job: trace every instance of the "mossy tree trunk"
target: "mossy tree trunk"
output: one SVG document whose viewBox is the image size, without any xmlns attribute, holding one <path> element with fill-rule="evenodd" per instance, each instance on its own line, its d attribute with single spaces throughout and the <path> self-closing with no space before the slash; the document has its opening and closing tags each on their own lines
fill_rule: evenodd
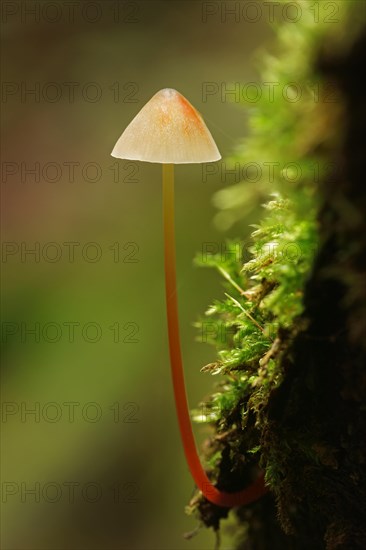
<svg viewBox="0 0 366 550">
<path fill-rule="evenodd" d="M 294 107 L 292 119 L 288 105 L 277 105 L 275 120 L 280 121 L 284 117 L 291 121 L 279 129 L 281 141 L 287 145 L 289 158 L 298 150 L 290 145 L 298 139 L 304 144 L 301 127 L 309 144 L 304 157 L 318 154 L 333 166 L 332 173 L 313 189 L 306 181 L 291 189 L 289 205 L 280 198 L 268 204 L 271 216 L 257 232 L 260 244 L 277 237 L 284 245 L 292 230 L 304 246 L 313 241 L 315 226 L 319 244 L 315 260 L 309 254 L 292 267 L 282 258 L 263 262 L 260 251 L 254 259 L 255 286 L 250 287 L 250 277 L 242 278 L 243 268 L 228 264 L 222 266 L 230 274 L 229 283 L 239 288 L 247 283 L 250 290 L 238 294 L 235 303 L 266 329 L 257 331 L 247 316 L 232 308 L 231 300 L 214 307 L 230 328 L 237 323 L 237 332 L 218 362 L 208 365 L 204 370 L 232 375 L 227 384 L 212 401 L 221 407 L 214 423 L 216 436 L 207 443 L 205 453 L 217 486 L 233 492 L 248 484 L 258 463 L 265 469 L 270 492 L 256 503 L 237 509 L 237 550 L 354 550 L 366 548 L 366 207 L 365 156 L 366 107 L 361 79 L 366 51 L 366 30 L 343 53 L 333 54 L 327 43 L 316 64 L 309 69 L 322 81 L 331 81 L 339 92 L 339 105 L 311 107 L 309 115 Z M 192 506 L 204 524 L 217 530 L 229 511 L 218 507 L 198 496 Z M 301 209 L 301 203 L 316 194 L 317 221 L 307 207 Z M 275 318 L 280 320 L 275 340 L 268 339 L 267 329 Z M 254 151 L 268 147 L 263 131 L 254 141 Z M 262 119 L 265 123 L 273 112 L 273 105 L 263 106 Z M 351 8 L 351 25 L 358 16 L 358 6 Z M 272 152 L 281 158 L 282 148 L 276 145 Z M 292 315 L 300 300 L 302 305 L 301 313 Z M 315 140 L 308 139 L 314 126 Z M 282 136 L 290 128 L 290 138 Z M 306 272 L 304 280 L 297 275 Z M 219 449 L 220 459 L 214 462 Z M 211 265 L 219 265 L 218 258 Z M 277 228 L 284 227 L 283 235 Z"/>
<path fill-rule="evenodd" d="M 323 184 L 320 190 L 323 204 L 319 215 L 321 244 L 310 279 L 305 289 L 305 310 L 303 316 L 307 328 L 298 333 L 281 361 L 284 374 L 283 382 L 270 396 L 267 407 L 262 416 L 265 426 L 262 436 L 265 460 L 274 465 L 282 478 L 275 490 L 280 524 L 290 536 L 287 547 L 335 550 L 346 549 L 366 549 L 366 209 L 365 146 L 366 112 L 364 91 L 359 81 L 366 54 L 366 34 L 363 34 L 345 58 L 339 59 L 323 58 L 318 69 L 339 86 L 345 106 L 344 144 L 333 151 L 334 173 Z M 277 545 L 275 538 L 263 544 L 254 542 L 247 548 L 285 548 L 282 537 Z M 268 522 L 264 513 L 262 522 Z"/>
</svg>

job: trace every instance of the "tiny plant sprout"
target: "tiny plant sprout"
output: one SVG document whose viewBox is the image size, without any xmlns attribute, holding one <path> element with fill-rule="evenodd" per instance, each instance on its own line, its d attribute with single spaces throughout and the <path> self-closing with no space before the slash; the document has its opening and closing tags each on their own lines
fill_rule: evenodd
<svg viewBox="0 0 366 550">
<path fill-rule="evenodd" d="M 127 127 L 118 140 L 112 152 L 113 157 L 163 164 L 163 206 L 164 228 L 165 285 L 171 369 L 178 420 L 186 459 L 195 483 L 207 500 L 222 507 L 232 507 L 247 504 L 259 498 L 265 491 L 263 475 L 259 476 L 250 486 L 234 493 L 221 491 L 211 483 L 201 464 L 196 448 L 190 417 L 186 393 L 180 341 L 176 281 L 175 243 L 174 232 L 174 164 L 201 163 L 217 161 L 221 156 L 213 139 L 201 116 L 191 104 L 179 93 L 173 89 L 163 89 L 156 93 L 141 110 Z"/>
</svg>

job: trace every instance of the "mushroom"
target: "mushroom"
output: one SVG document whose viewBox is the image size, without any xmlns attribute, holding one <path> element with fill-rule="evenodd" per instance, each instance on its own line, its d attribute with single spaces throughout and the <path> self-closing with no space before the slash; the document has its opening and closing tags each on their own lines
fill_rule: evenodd
<svg viewBox="0 0 366 550">
<path fill-rule="evenodd" d="M 259 476 L 249 487 L 234 493 L 221 491 L 211 483 L 202 466 L 197 452 L 191 423 L 187 399 L 180 343 L 177 296 L 174 227 L 174 164 L 199 163 L 218 161 L 221 156 L 211 134 L 200 115 L 187 99 L 174 89 L 166 88 L 156 93 L 140 111 L 127 127 L 118 140 L 111 154 L 118 158 L 163 164 L 163 200 L 165 276 L 166 300 L 171 368 L 176 407 L 182 441 L 187 462 L 195 483 L 207 500 L 222 507 L 232 507 L 247 504 L 259 498 L 265 491 L 263 474 Z"/>
</svg>

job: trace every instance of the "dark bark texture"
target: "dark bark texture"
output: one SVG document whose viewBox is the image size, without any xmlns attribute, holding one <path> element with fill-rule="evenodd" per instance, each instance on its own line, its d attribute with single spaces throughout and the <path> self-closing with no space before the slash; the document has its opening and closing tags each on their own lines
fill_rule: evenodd
<svg viewBox="0 0 366 550">
<path fill-rule="evenodd" d="M 342 550 L 366 549 L 366 274 L 366 222 L 365 141 L 366 121 L 365 92 L 360 80 L 366 56 L 366 33 L 363 33 L 345 57 L 333 59 L 328 54 L 319 61 L 318 70 L 324 77 L 335 82 L 340 89 L 345 107 L 344 126 L 336 132 L 344 136 L 341 144 L 336 143 L 329 155 L 336 168 L 333 174 L 321 185 L 322 205 L 319 215 L 321 245 L 305 293 L 304 329 L 297 334 L 282 359 L 284 381 L 271 395 L 264 413 L 265 427 L 262 435 L 263 453 L 267 465 L 273 465 L 281 475 L 275 494 L 279 522 L 288 536 L 286 540 L 276 531 L 264 537 L 255 532 L 238 548 L 269 549 L 284 548 Z M 273 513 L 263 501 L 261 514 L 263 532 L 271 529 Z"/>
</svg>

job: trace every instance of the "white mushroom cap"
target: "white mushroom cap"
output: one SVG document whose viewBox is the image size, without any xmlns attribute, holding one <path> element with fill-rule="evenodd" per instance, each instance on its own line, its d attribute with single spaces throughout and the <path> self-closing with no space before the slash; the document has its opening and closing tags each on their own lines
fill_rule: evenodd
<svg viewBox="0 0 366 550">
<path fill-rule="evenodd" d="M 167 88 L 156 93 L 140 111 L 127 127 L 117 142 L 111 154 L 113 157 L 157 163 L 169 163 L 178 164 L 211 162 L 219 160 L 221 156 L 210 132 L 206 126 L 201 116 L 185 97 L 175 90 Z"/>
</svg>

